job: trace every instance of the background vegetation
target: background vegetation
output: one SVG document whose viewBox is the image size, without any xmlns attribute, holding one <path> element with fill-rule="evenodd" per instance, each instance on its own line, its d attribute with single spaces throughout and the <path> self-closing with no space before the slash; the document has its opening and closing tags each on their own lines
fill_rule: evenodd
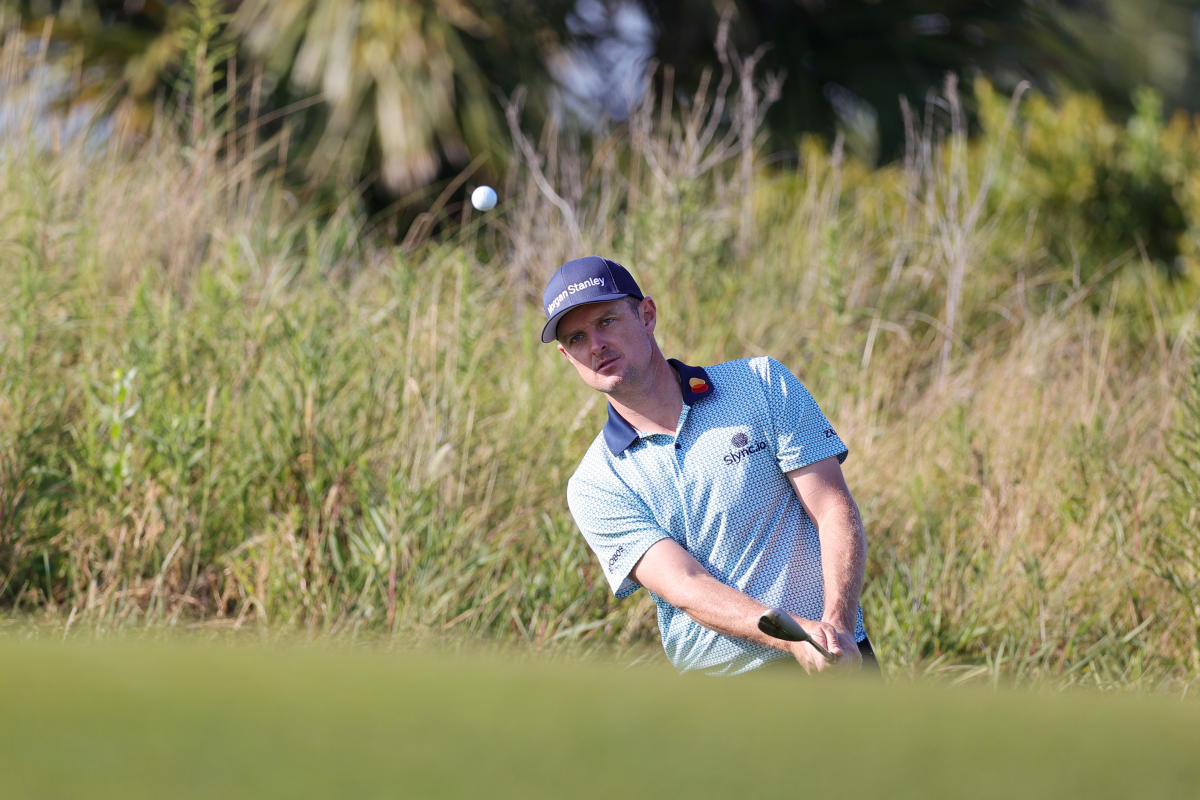
<svg viewBox="0 0 1200 800">
<path fill-rule="evenodd" d="M 0 0 L 2 18 L 50 44 L 50 57 L 72 70 L 72 101 L 103 106 L 118 127 L 132 134 L 147 132 L 165 102 L 194 105 L 191 123 L 236 99 L 243 122 L 288 135 L 282 158 L 296 186 L 334 205 L 344 192 L 364 193 L 371 207 L 403 211 L 401 232 L 464 172 L 492 182 L 507 172 L 511 147 L 504 107 L 517 100 L 535 128 L 551 117 L 586 132 L 603 119 L 626 119 L 647 88 L 681 102 L 708 87 L 728 45 L 787 83 L 762 123 L 773 159 L 792 160 L 798 135 L 842 136 L 848 151 L 869 164 L 899 161 L 906 138 L 902 103 L 919 108 L 951 73 L 963 82 L 964 107 L 975 113 L 970 87 L 981 76 L 1009 95 L 1024 81 L 1055 98 L 1070 90 L 1090 92 L 1120 119 L 1131 113 L 1134 89 L 1152 86 L 1169 109 L 1200 110 L 1200 48 L 1197 0 L 1009 0 L 1003 3 L 960 0 L 687 0 L 663 4 L 644 0 L 101 0 Z M 217 89 L 207 98 L 192 97 L 197 84 Z"/>
<path fill-rule="evenodd" d="M 769 168 L 760 132 L 775 89 L 751 61 L 727 60 L 728 78 L 686 104 L 648 94 L 625 123 L 585 136 L 552 124 L 530 131 L 517 106 L 507 108 L 513 148 L 495 212 L 463 211 L 439 237 L 416 225 L 400 243 L 354 193 L 332 204 L 297 189 L 282 153 L 290 135 L 258 124 L 212 81 L 195 83 L 188 102 L 161 113 L 143 138 L 45 111 L 45 98 L 60 86 L 45 41 L 10 32 L 3 44 L 0 192 L 0 598 L 8 619 L 38 620 L 62 630 L 159 625 L 285 630 L 420 642 L 488 640 L 551 652 L 615 652 L 622 658 L 659 657 L 649 599 L 615 603 L 564 507 L 563 484 L 603 418 L 603 408 L 537 340 L 542 282 L 561 260 L 586 251 L 610 254 L 632 268 L 662 309 L 664 350 L 696 363 L 769 352 L 790 366 L 811 388 L 852 449 L 846 470 L 868 526 L 867 624 L 890 673 L 1188 690 L 1200 668 L 1200 560 L 1195 527 L 1200 350 L 1195 343 L 1200 132 L 1188 117 L 1165 120 L 1156 94 L 1143 93 L 1130 120 L 1113 119 L 1094 98 L 974 87 L 981 135 L 970 139 L 959 87 L 951 79 L 929 104 L 909 109 L 904 160 L 876 170 L 815 139 L 805 140 L 795 168 Z"/>
</svg>

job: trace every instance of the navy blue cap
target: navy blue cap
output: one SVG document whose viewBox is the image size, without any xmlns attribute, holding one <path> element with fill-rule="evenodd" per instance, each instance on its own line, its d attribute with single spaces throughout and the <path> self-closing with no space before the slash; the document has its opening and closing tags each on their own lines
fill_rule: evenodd
<svg viewBox="0 0 1200 800">
<path fill-rule="evenodd" d="M 547 322 L 541 334 L 541 342 L 547 343 L 557 340 L 557 324 L 567 312 L 580 305 L 609 301 L 628 296 L 643 300 L 643 295 L 636 282 L 625 268 L 612 260 L 596 256 L 588 256 L 566 262 L 557 270 L 548 283 L 543 294 L 543 304 Z"/>
</svg>

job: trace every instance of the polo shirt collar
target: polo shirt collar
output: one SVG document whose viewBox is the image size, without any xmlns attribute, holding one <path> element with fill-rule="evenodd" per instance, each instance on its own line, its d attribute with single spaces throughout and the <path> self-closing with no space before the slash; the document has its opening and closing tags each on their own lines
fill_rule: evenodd
<svg viewBox="0 0 1200 800">
<path fill-rule="evenodd" d="M 668 363 L 676 370 L 684 404 L 690 406 L 697 400 L 707 396 L 712 393 L 714 387 L 704 368 L 689 366 L 675 359 L 668 359 Z M 636 430 L 620 415 L 610 403 L 608 407 L 608 419 L 603 431 L 604 439 L 611 453 L 615 456 L 627 449 L 638 437 Z"/>
</svg>

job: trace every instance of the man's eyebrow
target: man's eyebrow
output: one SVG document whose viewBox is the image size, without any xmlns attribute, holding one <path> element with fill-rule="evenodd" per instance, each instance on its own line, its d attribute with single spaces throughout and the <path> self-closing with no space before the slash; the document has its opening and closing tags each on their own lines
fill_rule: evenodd
<svg viewBox="0 0 1200 800">
<path fill-rule="evenodd" d="M 586 320 L 576 324 L 576 327 L 572 328 L 566 328 L 562 327 L 561 322 L 557 332 L 557 338 L 562 339 L 574 334 L 582 331 L 584 327 L 590 324 L 594 321 L 590 316 Z"/>
<path fill-rule="evenodd" d="M 559 341 L 563 341 L 567 339 L 572 335 L 579 332 L 579 328 L 571 329 L 565 329 L 560 327 L 556 332 L 556 337 Z"/>
<path fill-rule="evenodd" d="M 563 327 L 561 322 L 556 334 L 557 340 L 562 340 L 567 337 L 576 333 L 580 333 L 584 328 L 597 322 L 605 318 L 619 315 L 621 311 L 621 305 L 613 305 L 602 309 L 598 309 L 584 319 L 577 323 L 577 327 L 569 329 Z"/>
</svg>

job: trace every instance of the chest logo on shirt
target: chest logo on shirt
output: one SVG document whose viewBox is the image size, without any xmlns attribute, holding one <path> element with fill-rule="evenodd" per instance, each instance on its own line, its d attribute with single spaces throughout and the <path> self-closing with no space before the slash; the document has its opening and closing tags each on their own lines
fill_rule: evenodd
<svg viewBox="0 0 1200 800">
<path fill-rule="evenodd" d="M 732 437 L 731 444 L 735 449 L 723 457 L 724 463 L 728 465 L 734 465 L 738 463 L 743 459 L 753 454 L 767 449 L 767 443 L 764 441 L 760 441 L 752 445 L 749 442 L 749 437 L 743 432 L 739 432 Z"/>
</svg>

